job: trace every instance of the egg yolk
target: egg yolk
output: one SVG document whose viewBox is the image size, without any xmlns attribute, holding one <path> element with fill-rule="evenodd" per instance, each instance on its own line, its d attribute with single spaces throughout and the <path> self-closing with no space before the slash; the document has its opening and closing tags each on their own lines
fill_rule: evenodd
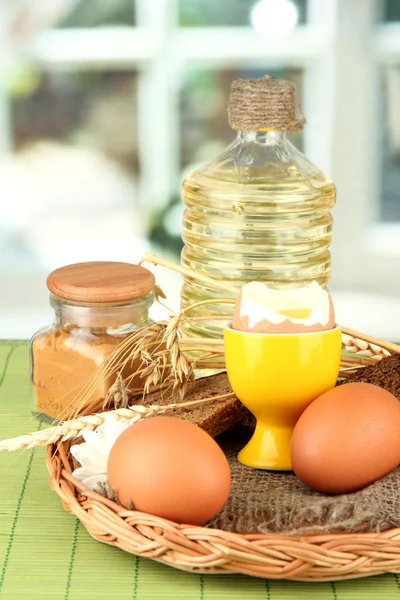
<svg viewBox="0 0 400 600">
<path fill-rule="evenodd" d="M 312 310 L 308 308 L 292 308 L 294 309 L 280 310 L 279 313 L 280 314 L 291 319 L 304 319 L 309 318 L 312 312 Z"/>
</svg>

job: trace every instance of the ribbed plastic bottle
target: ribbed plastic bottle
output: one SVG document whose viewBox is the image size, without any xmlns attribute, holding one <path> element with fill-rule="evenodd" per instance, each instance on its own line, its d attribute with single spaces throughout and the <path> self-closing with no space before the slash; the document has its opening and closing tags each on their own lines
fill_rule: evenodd
<svg viewBox="0 0 400 600">
<path fill-rule="evenodd" d="M 182 233 L 183 242 L 182 265 L 216 280 L 225 282 L 238 288 L 251 281 L 261 281 L 278 288 L 301 286 L 314 281 L 325 287 L 330 277 L 330 246 L 332 230 L 331 210 L 335 202 L 336 190 L 334 184 L 287 139 L 287 132 L 301 129 L 305 120 L 299 111 L 293 84 L 266 76 L 257 80 L 237 80 L 233 82 L 228 113 L 230 126 L 237 131 L 237 137 L 218 157 L 186 178 L 183 183 L 183 201 L 185 205 Z M 193 310 L 191 316 L 209 316 L 209 319 L 189 323 L 183 331 L 185 336 L 206 337 L 222 337 L 223 321 L 214 319 L 213 315 L 225 315 L 228 322 L 232 313 L 232 306 L 225 304 L 209 304 Z M 185 276 L 181 294 L 181 308 L 203 300 L 227 298 L 230 294 Z"/>
</svg>

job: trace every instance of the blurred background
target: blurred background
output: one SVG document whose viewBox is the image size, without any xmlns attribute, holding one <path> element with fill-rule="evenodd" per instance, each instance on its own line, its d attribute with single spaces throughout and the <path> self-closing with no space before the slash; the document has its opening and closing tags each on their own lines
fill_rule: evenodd
<svg viewBox="0 0 400 600">
<path fill-rule="evenodd" d="M 65 264 L 88 260 L 138 261 L 147 249 L 179 262 L 181 217 L 180 185 L 185 174 L 214 156 L 235 138 L 227 123 L 226 108 L 232 79 L 258 77 L 266 73 L 295 82 L 308 124 L 303 133 L 294 137 L 294 143 L 337 183 L 338 192 L 334 229 L 332 289 L 339 322 L 388 339 L 400 339 L 400 75 L 400 1 L 394 0 L 231 0 L 227 3 L 205 0 L 0 0 L 0 338 L 27 338 L 50 319 L 45 278 L 52 269 Z M 179 279 L 156 270 L 171 305 L 176 306 L 179 294 Z"/>
</svg>

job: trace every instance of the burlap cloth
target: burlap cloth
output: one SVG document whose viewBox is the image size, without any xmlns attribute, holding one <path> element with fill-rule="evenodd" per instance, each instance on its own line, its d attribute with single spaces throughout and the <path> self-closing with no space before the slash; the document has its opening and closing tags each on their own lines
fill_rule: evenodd
<svg viewBox="0 0 400 600">
<path fill-rule="evenodd" d="M 232 430 L 220 436 L 218 440 L 226 455 L 231 469 L 231 492 L 227 502 L 221 512 L 206 526 L 239 533 L 275 533 L 294 534 L 318 532 L 358 532 L 381 531 L 394 527 L 400 527 L 400 468 L 396 469 L 382 479 L 355 493 L 333 496 L 326 495 L 315 492 L 298 480 L 293 473 L 258 470 L 243 466 L 236 459 L 237 454 L 250 436 L 242 430 Z"/>
</svg>

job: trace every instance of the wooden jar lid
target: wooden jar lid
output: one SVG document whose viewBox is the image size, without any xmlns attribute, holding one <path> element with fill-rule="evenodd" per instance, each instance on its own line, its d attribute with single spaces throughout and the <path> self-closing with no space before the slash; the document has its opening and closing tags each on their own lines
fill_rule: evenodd
<svg viewBox="0 0 400 600">
<path fill-rule="evenodd" d="M 47 279 L 47 286 L 51 293 L 59 297 L 76 302 L 99 303 L 130 301 L 144 296 L 154 289 L 155 281 L 154 275 L 148 270 L 138 265 L 120 262 L 84 262 L 65 266 L 57 269 L 50 273 Z"/>
</svg>

